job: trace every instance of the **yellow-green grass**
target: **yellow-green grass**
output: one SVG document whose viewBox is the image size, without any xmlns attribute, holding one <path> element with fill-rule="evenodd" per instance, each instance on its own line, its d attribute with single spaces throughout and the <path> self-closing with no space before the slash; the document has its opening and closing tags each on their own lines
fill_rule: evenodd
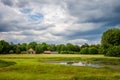
<svg viewBox="0 0 120 80">
<path fill-rule="evenodd" d="M 103 55 L 87 55 L 73 54 L 9 54 L 3 55 L 5 54 L 0 54 L 0 58 L 16 58 L 14 57 L 20 58 L 18 57 L 23 58 L 33 58 L 46 57 L 80 57 L 91 58 L 95 58 L 93 57 L 98 58 L 117 58 L 115 57 L 106 57 Z M 119 58 L 119 57 L 118 56 L 118 58 Z"/>
<path fill-rule="evenodd" d="M 47 64 L 43 62 L 46 61 L 50 61 L 59 60 L 57 61 L 66 60 L 86 60 L 111 60 L 120 61 L 120 58 L 110 57 L 105 57 L 102 55 L 79 55 L 55 54 L 18 54 L 20 55 L 14 54 L 10 54 L 12 55 L 0 55 L 0 60 L 6 63 L 15 63 L 7 66 L 1 66 L 0 69 L 0 80 L 119 80 L 120 78 L 120 72 L 119 70 L 117 71 L 112 70 L 106 67 L 100 68 L 81 67 L 76 66 L 72 66 L 52 64 Z M 120 69 L 118 66 L 117 65 L 118 69 Z"/>
</svg>

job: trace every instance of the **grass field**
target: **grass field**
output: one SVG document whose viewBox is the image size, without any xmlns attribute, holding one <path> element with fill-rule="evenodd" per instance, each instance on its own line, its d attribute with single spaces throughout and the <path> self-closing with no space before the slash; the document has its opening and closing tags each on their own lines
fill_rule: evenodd
<svg viewBox="0 0 120 80">
<path fill-rule="evenodd" d="M 11 54 L 7 55 L 0 55 L 0 80 L 120 80 L 120 59 L 118 56 L 117 58 L 113 57 L 105 57 L 102 55 L 82 55 L 60 54 Z M 99 68 L 83 67 L 62 65 L 56 64 L 46 64 L 45 61 L 107 61 L 102 64 L 107 64 L 105 67 Z"/>
</svg>

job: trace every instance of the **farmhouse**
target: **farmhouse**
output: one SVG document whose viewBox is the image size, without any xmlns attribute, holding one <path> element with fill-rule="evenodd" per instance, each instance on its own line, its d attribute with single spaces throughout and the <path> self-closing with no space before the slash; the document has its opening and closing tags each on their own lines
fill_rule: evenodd
<svg viewBox="0 0 120 80">
<path fill-rule="evenodd" d="M 28 51 L 29 54 L 35 54 L 35 52 L 31 47 Z"/>
<path fill-rule="evenodd" d="M 51 51 L 47 50 L 43 52 L 45 53 L 43 54 L 51 54 Z"/>
<path fill-rule="evenodd" d="M 44 51 L 44 54 L 58 54 L 58 52 L 49 51 L 48 49 L 48 51 Z"/>
</svg>

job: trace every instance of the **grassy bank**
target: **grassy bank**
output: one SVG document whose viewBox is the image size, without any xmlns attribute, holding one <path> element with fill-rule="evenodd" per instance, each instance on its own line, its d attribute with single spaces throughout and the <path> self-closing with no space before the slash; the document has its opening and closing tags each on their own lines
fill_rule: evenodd
<svg viewBox="0 0 120 80">
<path fill-rule="evenodd" d="M 110 57 L 105 57 L 102 55 L 77 55 L 55 54 L 45 55 L 47 54 L 24 54 L 20 55 L 14 54 L 10 54 L 12 55 L 0 55 L 0 80 L 119 80 L 120 78 L 120 67 L 119 69 L 120 63 L 119 65 L 120 58 Z M 107 67 L 97 68 L 84 67 L 72 66 L 61 65 L 53 64 L 47 64 L 43 62 L 46 61 L 82 61 L 80 60 L 92 61 L 114 61 L 111 63 L 117 63 L 112 65 L 113 68 L 117 68 L 117 70 L 112 69 Z M 105 62 L 107 63 L 109 62 Z"/>
</svg>

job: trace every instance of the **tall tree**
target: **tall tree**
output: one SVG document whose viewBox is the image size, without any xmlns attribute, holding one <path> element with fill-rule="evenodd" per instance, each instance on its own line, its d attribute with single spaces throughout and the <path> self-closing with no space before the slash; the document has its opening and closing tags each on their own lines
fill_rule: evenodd
<svg viewBox="0 0 120 80">
<path fill-rule="evenodd" d="M 5 54 L 9 53 L 10 47 L 9 43 L 3 40 L 0 41 L 0 46 L 1 50 L 0 48 L 1 53 Z"/>
<path fill-rule="evenodd" d="M 37 44 L 36 48 L 35 49 L 36 53 L 39 54 L 43 52 L 42 44 Z"/>
<path fill-rule="evenodd" d="M 114 28 L 115 29 L 110 29 L 104 32 L 102 36 L 101 45 L 102 43 L 103 47 L 108 48 L 110 46 L 116 46 L 120 45 L 120 29 Z"/>
<path fill-rule="evenodd" d="M 75 51 L 75 48 L 73 44 L 69 43 L 66 44 L 68 51 Z"/>
<path fill-rule="evenodd" d="M 21 47 L 21 51 L 26 51 L 27 49 L 27 43 L 23 43 L 19 46 Z"/>
<path fill-rule="evenodd" d="M 31 48 L 35 50 L 35 48 L 37 45 L 37 43 L 35 42 L 30 42 L 28 45 L 28 49 Z"/>
<path fill-rule="evenodd" d="M 86 43 L 82 45 L 81 48 L 86 48 L 87 47 L 88 49 L 89 45 Z"/>
</svg>

